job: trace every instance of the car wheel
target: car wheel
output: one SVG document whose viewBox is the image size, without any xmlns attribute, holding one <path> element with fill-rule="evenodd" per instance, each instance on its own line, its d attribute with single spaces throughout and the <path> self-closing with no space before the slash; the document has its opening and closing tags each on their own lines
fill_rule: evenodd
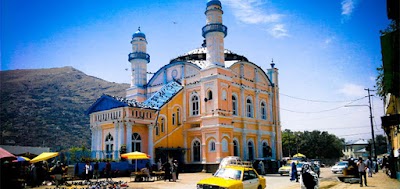
<svg viewBox="0 0 400 189">
<path fill-rule="evenodd" d="M 334 174 L 337 174 L 335 173 L 337 172 L 333 171 Z"/>
<path fill-rule="evenodd" d="M 283 176 L 282 172 L 281 174 L 280 172 L 280 176 Z"/>
</svg>

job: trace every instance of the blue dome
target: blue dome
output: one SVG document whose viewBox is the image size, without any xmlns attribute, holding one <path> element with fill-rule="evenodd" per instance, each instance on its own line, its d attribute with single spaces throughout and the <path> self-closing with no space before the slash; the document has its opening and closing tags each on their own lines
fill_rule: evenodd
<svg viewBox="0 0 400 189">
<path fill-rule="evenodd" d="M 221 2 L 218 0 L 209 0 L 207 3 L 207 7 L 213 5 L 218 5 L 222 7 Z"/>
<path fill-rule="evenodd" d="M 140 31 L 140 27 L 139 26 L 138 31 L 135 32 L 132 36 L 132 38 L 139 37 L 146 38 L 146 37 L 144 33 Z"/>
</svg>

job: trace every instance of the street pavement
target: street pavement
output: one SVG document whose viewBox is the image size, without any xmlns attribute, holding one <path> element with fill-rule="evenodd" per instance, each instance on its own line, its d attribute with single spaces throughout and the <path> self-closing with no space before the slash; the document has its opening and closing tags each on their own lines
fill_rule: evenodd
<svg viewBox="0 0 400 189">
<path fill-rule="evenodd" d="M 128 183 L 129 189 L 195 189 L 198 181 L 205 178 L 211 177 L 211 173 L 180 173 L 178 182 L 172 182 L 161 180 L 149 182 L 135 182 L 131 181 L 129 177 L 125 177 L 113 178 L 114 181 L 124 181 Z M 321 168 L 320 189 L 349 189 L 360 188 L 360 184 L 356 184 L 342 183 L 336 178 L 342 174 L 334 174 L 331 172 L 329 167 L 326 168 Z M 300 189 L 300 184 L 289 180 L 289 176 L 281 176 L 278 174 L 268 174 L 264 176 L 267 183 L 267 189 Z M 368 187 L 372 187 L 378 189 L 400 189 L 400 181 L 394 179 L 390 179 L 388 176 L 381 172 L 373 175 L 373 177 L 367 177 L 368 183 Z M 77 186 L 67 187 L 63 186 L 62 188 L 75 189 L 81 189 L 88 188 L 83 186 Z M 52 189 L 56 186 L 42 186 L 36 188 L 43 189 Z"/>
</svg>

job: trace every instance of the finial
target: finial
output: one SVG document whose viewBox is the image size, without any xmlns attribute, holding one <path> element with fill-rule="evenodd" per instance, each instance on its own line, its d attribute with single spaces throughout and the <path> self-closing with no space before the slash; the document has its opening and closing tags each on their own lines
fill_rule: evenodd
<svg viewBox="0 0 400 189">
<path fill-rule="evenodd" d="M 275 64 L 273 60 L 273 57 L 270 65 L 271 65 L 271 68 L 274 68 Z"/>
<path fill-rule="evenodd" d="M 138 28 L 138 31 L 142 31 L 140 29 L 140 25 Z"/>
</svg>

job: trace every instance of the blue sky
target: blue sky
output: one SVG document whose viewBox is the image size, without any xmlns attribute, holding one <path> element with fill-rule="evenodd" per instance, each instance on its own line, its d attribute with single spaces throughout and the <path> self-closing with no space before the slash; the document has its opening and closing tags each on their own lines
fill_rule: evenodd
<svg viewBox="0 0 400 189">
<path fill-rule="evenodd" d="M 221 0 L 224 12 L 223 21 L 228 28 L 228 34 L 225 40 L 225 48 L 245 56 L 265 70 L 273 59 L 280 73 L 279 78 L 282 128 L 294 130 L 324 130 L 349 140 L 361 138 L 371 138 L 368 106 L 346 108 L 342 106 L 349 103 L 365 105 L 369 102 L 365 97 L 367 93 L 364 88 L 374 88 L 377 68 L 381 63 L 379 31 L 385 29 L 389 23 L 386 14 L 386 1 L 368 0 L 332 0 L 328 1 L 312 0 Z M 139 28 L 146 34 L 151 61 L 148 65 L 148 71 L 154 72 L 174 58 L 200 46 L 202 42 L 201 29 L 205 24 L 205 12 L 206 0 L 188 0 L 184 1 L 172 0 L 133 1 L 123 0 L 81 0 L 2 0 L 1 5 L 1 70 L 30 69 L 72 66 L 88 74 L 109 81 L 121 83 L 129 83 L 130 77 L 129 72 L 125 70 L 129 65 L 127 58 L 131 48 L 130 42 L 131 36 Z M 383 102 L 376 96 L 372 97 L 375 129 L 375 133 L 382 134 L 380 127 L 380 117 L 383 113 Z M 357 101 L 352 100 L 363 98 Z"/>
</svg>

